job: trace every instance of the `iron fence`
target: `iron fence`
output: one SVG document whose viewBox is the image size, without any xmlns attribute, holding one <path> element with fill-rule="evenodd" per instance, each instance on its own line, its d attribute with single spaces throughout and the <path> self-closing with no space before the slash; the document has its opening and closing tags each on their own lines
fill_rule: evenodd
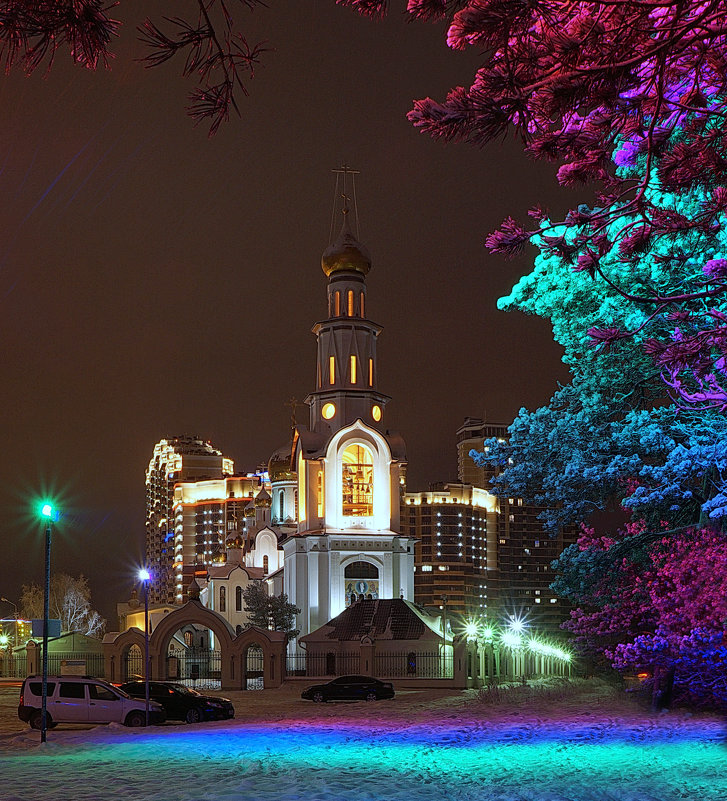
<svg viewBox="0 0 727 801">
<path fill-rule="evenodd" d="M 407 653 L 386 653 L 376 654 L 374 658 L 374 675 L 381 678 L 415 678 L 438 679 L 450 679 L 454 677 L 454 667 L 453 656 L 450 652 L 446 654 L 432 653 L 409 652 Z"/>
<path fill-rule="evenodd" d="M 302 654 L 288 655 L 286 663 L 286 671 L 289 676 L 330 677 L 360 673 L 360 654 L 338 654 L 330 652 L 325 654 Z"/>
</svg>

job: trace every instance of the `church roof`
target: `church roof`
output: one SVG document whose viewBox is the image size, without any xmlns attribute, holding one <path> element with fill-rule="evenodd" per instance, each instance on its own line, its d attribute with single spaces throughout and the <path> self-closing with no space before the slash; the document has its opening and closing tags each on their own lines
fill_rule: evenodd
<svg viewBox="0 0 727 801">
<path fill-rule="evenodd" d="M 238 569 L 245 571 L 250 579 L 261 579 L 265 576 L 262 568 L 250 567 L 237 564 L 224 564 L 222 565 L 211 565 L 207 568 L 208 580 L 217 579 L 228 579 L 233 570 Z"/>
<path fill-rule="evenodd" d="M 374 640 L 411 640 L 431 639 L 441 635 L 439 617 L 430 615 L 425 609 L 403 599 L 379 599 L 375 600 L 358 600 L 336 617 L 317 630 L 301 638 L 302 641 L 313 640 L 357 641 L 366 636 Z"/>
</svg>

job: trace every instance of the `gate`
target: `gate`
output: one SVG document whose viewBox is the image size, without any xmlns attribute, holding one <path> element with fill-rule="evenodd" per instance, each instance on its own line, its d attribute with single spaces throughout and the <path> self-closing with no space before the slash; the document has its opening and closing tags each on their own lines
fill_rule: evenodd
<svg viewBox="0 0 727 801">
<path fill-rule="evenodd" d="M 258 645 L 254 644 L 248 647 L 245 657 L 245 688 L 248 690 L 262 690 L 264 687 L 264 654 L 262 648 Z"/>
<path fill-rule="evenodd" d="M 123 677 L 125 681 L 141 678 L 145 678 L 144 657 L 142 650 L 138 645 L 134 644 L 127 651 L 124 658 L 124 664 Z"/>
<path fill-rule="evenodd" d="M 186 648 L 173 648 L 169 650 L 167 657 L 167 678 L 193 688 L 214 689 L 219 689 L 221 685 L 221 652 L 207 648 L 190 646 Z"/>
</svg>

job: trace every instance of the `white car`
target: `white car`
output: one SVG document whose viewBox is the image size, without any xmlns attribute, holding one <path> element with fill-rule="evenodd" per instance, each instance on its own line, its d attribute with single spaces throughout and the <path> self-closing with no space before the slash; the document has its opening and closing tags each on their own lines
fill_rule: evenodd
<svg viewBox="0 0 727 801">
<path fill-rule="evenodd" d="M 107 723 L 116 722 L 135 727 L 146 725 L 146 711 L 145 700 L 133 699 L 129 695 L 101 679 L 85 676 L 48 676 L 47 682 L 46 723 L 48 729 L 58 723 Z M 42 705 L 42 676 L 30 676 L 23 681 L 18 709 L 18 717 L 35 729 L 41 729 Z M 164 722 L 167 714 L 158 703 L 150 701 L 149 712 L 149 722 L 155 724 Z"/>
</svg>

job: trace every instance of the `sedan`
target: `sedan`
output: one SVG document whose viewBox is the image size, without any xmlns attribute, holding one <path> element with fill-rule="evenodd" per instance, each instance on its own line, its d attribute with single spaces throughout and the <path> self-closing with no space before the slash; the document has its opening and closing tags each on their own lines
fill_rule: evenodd
<svg viewBox="0 0 727 801">
<path fill-rule="evenodd" d="M 361 700 L 372 701 L 393 698 L 395 694 L 393 685 L 368 676 L 350 675 L 337 678 L 327 683 L 312 686 L 302 692 L 301 697 L 316 702 L 322 702 L 330 700 Z"/>
<path fill-rule="evenodd" d="M 231 702 L 227 699 L 214 696 L 206 696 L 177 682 L 150 681 L 150 699 L 157 702 L 164 708 L 168 719 L 184 721 L 188 723 L 194 723 L 204 720 L 216 720 L 234 718 L 234 708 Z M 121 685 L 121 689 L 134 698 L 145 699 L 145 681 L 131 681 Z"/>
</svg>

